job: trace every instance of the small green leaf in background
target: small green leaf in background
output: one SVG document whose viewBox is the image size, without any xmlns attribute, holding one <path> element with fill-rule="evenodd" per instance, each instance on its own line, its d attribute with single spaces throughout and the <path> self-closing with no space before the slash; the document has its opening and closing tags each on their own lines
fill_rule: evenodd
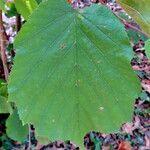
<svg viewBox="0 0 150 150">
<path fill-rule="evenodd" d="M 17 107 L 19 115 L 22 121 L 27 124 L 29 123 L 33 124 L 36 130 L 36 135 L 40 137 L 45 137 L 52 141 L 59 140 L 70 140 L 79 146 L 83 148 L 83 138 L 88 131 L 94 130 L 107 133 L 112 132 L 117 132 L 123 123 L 131 120 L 133 111 L 133 106 L 135 98 L 137 98 L 141 88 L 137 77 L 131 68 L 130 61 L 133 56 L 133 52 L 123 25 L 112 13 L 107 7 L 99 5 L 93 5 L 83 10 L 75 10 L 64 0 L 55 1 L 51 0 L 41 3 L 31 16 L 20 32 L 15 42 L 15 46 L 17 51 L 12 71 L 9 80 L 9 101 L 14 101 Z"/>
<path fill-rule="evenodd" d="M 5 10 L 5 4 L 4 0 L 0 0 L 0 8 L 1 10 Z"/>
<path fill-rule="evenodd" d="M 42 0 L 36 0 L 38 4 L 42 2 Z"/>
<path fill-rule="evenodd" d="M 37 0 L 15 0 L 15 5 L 18 12 L 19 13 L 25 18 L 26 21 L 31 14 L 32 14 L 33 10 L 37 8 L 38 4 L 36 1 Z"/>
<path fill-rule="evenodd" d="M 4 80 L 0 79 L 0 95 L 4 97 L 7 97 L 8 96 L 7 85 Z"/>
<path fill-rule="evenodd" d="M 6 131 L 8 136 L 12 139 L 17 141 L 22 142 L 27 139 L 28 131 L 28 127 L 27 125 L 23 126 L 21 120 L 20 120 L 18 115 L 17 110 L 14 110 L 13 114 L 10 115 L 6 122 L 6 127 L 7 127 Z"/>
<path fill-rule="evenodd" d="M 150 58 L 150 39 L 148 39 L 145 43 L 145 48 L 147 56 Z"/>
<path fill-rule="evenodd" d="M 138 43 L 140 38 L 142 40 L 145 41 L 149 38 L 147 36 L 139 32 L 136 32 L 135 30 L 128 28 L 126 31 L 130 40 L 130 42 L 134 43 Z"/>
<path fill-rule="evenodd" d="M 7 102 L 7 98 L 2 96 L 0 96 L 0 114 L 9 113 L 11 114 L 12 113 L 12 109 L 10 104 L 11 103 Z"/>
<path fill-rule="evenodd" d="M 10 113 L 11 115 L 12 111 L 12 108 L 9 102 L 7 102 L 7 98 L 8 94 L 7 90 L 7 86 L 4 80 L 2 79 L 0 79 L 0 113 Z"/>
<path fill-rule="evenodd" d="M 116 0 L 121 6 L 135 21 L 138 25 L 140 25 L 141 28 L 145 33 L 146 34 L 150 37 L 150 0 Z"/>
<path fill-rule="evenodd" d="M 6 14 L 7 17 L 11 17 L 19 15 L 18 14 L 18 13 L 15 6 L 14 2 L 7 2 L 6 5 L 9 9 L 7 10 L 5 14 Z"/>
</svg>

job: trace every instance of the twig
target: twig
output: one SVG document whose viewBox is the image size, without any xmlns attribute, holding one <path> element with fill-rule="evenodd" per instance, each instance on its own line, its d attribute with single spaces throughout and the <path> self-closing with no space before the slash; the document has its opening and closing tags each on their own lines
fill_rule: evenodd
<svg viewBox="0 0 150 150">
<path fill-rule="evenodd" d="M 38 142 L 35 148 L 35 150 L 40 150 L 42 147 L 42 145 Z"/>
<path fill-rule="evenodd" d="M 20 14 L 17 14 L 16 17 L 16 31 L 19 32 L 21 27 L 21 18 Z"/>
<path fill-rule="evenodd" d="M 31 150 L 31 126 L 32 125 L 28 124 L 28 150 Z"/>
<path fill-rule="evenodd" d="M 4 27 L 3 24 L 2 14 L 2 10 L 0 10 L 0 50 L 1 58 L 3 65 L 4 73 L 6 81 L 8 80 L 9 71 L 8 70 L 7 59 L 5 51 L 5 46 L 6 38 L 4 33 L 5 33 Z"/>
<path fill-rule="evenodd" d="M 131 29 L 140 33 L 141 33 L 149 38 L 150 38 L 150 35 L 149 35 L 143 31 L 138 28 L 134 26 L 130 23 L 124 19 L 120 17 L 120 16 L 113 12 L 113 13 L 125 26 L 126 27 L 130 28 Z"/>
</svg>

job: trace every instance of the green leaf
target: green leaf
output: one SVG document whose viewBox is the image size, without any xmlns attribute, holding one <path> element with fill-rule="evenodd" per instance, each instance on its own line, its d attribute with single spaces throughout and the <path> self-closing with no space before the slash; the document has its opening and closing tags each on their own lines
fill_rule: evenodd
<svg viewBox="0 0 150 150">
<path fill-rule="evenodd" d="M 5 113 L 10 113 L 11 114 L 12 113 L 12 109 L 10 104 L 11 103 L 7 102 L 7 98 L 4 97 L 0 95 L 0 114 Z"/>
<path fill-rule="evenodd" d="M 145 48 L 147 56 L 150 58 L 150 39 L 148 39 L 145 43 Z"/>
<path fill-rule="evenodd" d="M 30 123 L 34 125 L 38 136 L 47 137 L 51 140 L 71 140 L 81 146 L 83 142 L 83 138 L 86 133 L 92 130 L 104 132 L 113 132 L 117 131 L 122 123 L 131 120 L 134 100 L 138 97 L 140 89 L 139 81 L 130 66 L 130 60 L 132 57 L 132 50 L 129 44 L 128 38 L 123 26 L 117 18 L 104 6 L 93 5 L 83 10 L 73 10 L 70 5 L 63 0 L 57 1 L 49 1 L 41 3 L 36 11 L 34 11 L 31 17 L 22 29 L 15 42 L 15 46 L 17 50 L 17 54 L 15 58 L 15 64 L 12 70 L 9 80 L 9 101 L 14 101 L 17 106 L 21 120 L 25 123 Z"/>
<path fill-rule="evenodd" d="M 11 114 L 12 113 L 12 109 L 10 104 L 11 103 L 7 102 L 7 97 L 8 93 L 7 90 L 7 86 L 4 80 L 2 79 L 0 79 L 0 114 L 3 113 L 10 113 Z"/>
<path fill-rule="evenodd" d="M 42 2 L 42 0 L 36 0 L 38 4 Z"/>
<path fill-rule="evenodd" d="M 5 4 L 4 0 L 0 0 L 0 8 L 1 10 L 5 10 Z"/>
<path fill-rule="evenodd" d="M 134 19 L 136 23 L 140 25 L 141 28 L 145 34 L 150 37 L 150 10 L 149 6 L 150 4 L 150 0 L 116 0 L 127 13 Z"/>
<path fill-rule="evenodd" d="M 0 85 L 0 96 L 7 97 L 8 95 L 7 87 L 6 83 L 2 85 Z"/>
<path fill-rule="evenodd" d="M 8 120 L 7 118 L 6 127 L 7 127 L 6 131 L 8 136 L 12 139 L 17 141 L 22 142 L 27 139 L 28 131 L 28 127 L 27 125 L 23 126 L 21 120 L 20 120 L 18 115 L 17 110 L 14 110 L 13 114 L 9 116 Z"/>
<path fill-rule="evenodd" d="M 0 77 L 0 88 L 6 84 L 4 79 L 1 79 Z"/>
<path fill-rule="evenodd" d="M 36 1 L 37 0 L 15 0 L 15 5 L 18 12 L 27 20 L 30 15 L 32 14 L 33 10 L 35 10 L 36 9 L 38 5 Z"/>
<path fill-rule="evenodd" d="M 19 15 L 18 14 L 18 13 L 16 9 L 15 4 L 14 2 L 7 2 L 6 5 L 9 9 L 8 9 L 6 13 L 5 13 L 7 17 L 11 17 Z"/>
<path fill-rule="evenodd" d="M 140 38 L 141 40 L 146 41 L 148 39 L 147 36 L 146 36 L 143 34 L 139 32 L 137 32 L 132 29 L 127 29 L 126 31 L 131 42 L 132 43 L 138 43 Z"/>
</svg>

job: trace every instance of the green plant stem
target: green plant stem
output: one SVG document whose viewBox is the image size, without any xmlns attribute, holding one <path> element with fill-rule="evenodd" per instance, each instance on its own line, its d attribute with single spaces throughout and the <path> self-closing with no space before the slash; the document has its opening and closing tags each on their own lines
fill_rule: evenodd
<svg viewBox="0 0 150 150">
<path fill-rule="evenodd" d="M 4 30 L 3 22 L 2 15 L 2 10 L 0 10 L 0 50 L 1 58 L 3 65 L 4 73 L 6 81 L 8 80 L 8 77 L 9 73 L 7 63 L 7 59 L 5 51 L 5 42 L 6 42 L 4 34 L 5 31 Z"/>
<path fill-rule="evenodd" d="M 141 33 L 147 37 L 150 38 L 150 36 L 146 33 L 138 28 L 134 26 L 130 23 L 115 13 L 113 11 L 113 13 L 125 26 L 126 27 L 127 27 L 137 32 Z"/>
</svg>

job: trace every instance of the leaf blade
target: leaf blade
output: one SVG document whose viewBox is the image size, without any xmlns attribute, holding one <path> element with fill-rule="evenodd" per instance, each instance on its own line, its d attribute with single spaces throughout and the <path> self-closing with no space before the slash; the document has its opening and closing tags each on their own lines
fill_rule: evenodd
<svg viewBox="0 0 150 150">
<path fill-rule="evenodd" d="M 7 102 L 7 98 L 4 97 L 0 95 L 0 114 L 9 113 L 11 114 L 12 113 L 12 109 L 10 104 Z"/>
<path fill-rule="evenodd" d="M 18 12 L 27 20 L 30 15 L 32 14 L 33 10 L 35 10 L 36 9 L 38 5 L 36 1 L 37 0 L 27 0 L 29 1 L 25 0 L 15 0 L 15 5 Z"/>
<path fill-rule="evenodd" d="M 149 39 L 145 42 L 145 46 L 144 48 L 146 51 L 146 55 L 147 53 L 148 58 L 150 58 L 150 39 Z"/>
<path fill-rule="evenodd" d="M 73 10 L 68 4 L 62 0 L 58 2 L 54 1 L 43 2 L 37 10 L 32 15 L 16 40 L 17 55 L 15 59 L 15 64 L 9 80 L 9 101 L 15 101 L 17 106 L 20 117 L 25 123 L 33 123 L 36 129 L 37 135 L 44 137 L 48 137 L 51 140 L 66 140 L 71 139 L 77 144 L 81 146 L 83 136 L 88 132 L 92 130 L 99 130 L 106 132 L 116 131 L 123 122 L 131 119 L 130 113 L 131 115 L 133 108 L 133 101 L 137 96 L 140 88 L 138 80 L 132 70 L 129 62 L 132 56 L 132 53 L 127 36 L 124 30 L 123 26 L 109 10 L 103 6 L 98 6 L 94 5 L 82 11 Z M 45 12 L 44 9 L 48 9 L 52 12 Z M 126 83 L 132 83 L 131 87 Z M 113 118 L 111 124 L 109 118 Z M 25 114 L 29 111 L 30 111 L 30 115 Z M 27 65 L 30 60 L 31 65 Z M 119 88 L 121 84 L 124 88 Z M 124 99 L 122 101 L 122 95 L 124 95 Z M 18 67 L 20 66 L 24 66 L 24 68 Z M 112 27 L 112 20 L 114 25 Z M 43 123 L 45 126 L 43 129 Z M 111 107 L 112 104 L 114 108 Z M 118 114 L 116 118 L 116 113 Z"/>
<path fill-rule="evenodd" d="M 5 10 L 5 4 L 4 0 L 0 0 L 0 8 L 1 10 Z"/>
<path fill-rule="evenodd" d="M 6 130 L 7 134 L 11 139 L 21 142 L 25 141 L 27 139 L 28 131 L 28 127 L 27 125 L 23 126 L 21 120 L 20 120 L 18 115 L 17 110 L 14 110 L 13 112 L 9 117 L 6 122 L 6 126 L 7 128 Z"/>
</svg>

